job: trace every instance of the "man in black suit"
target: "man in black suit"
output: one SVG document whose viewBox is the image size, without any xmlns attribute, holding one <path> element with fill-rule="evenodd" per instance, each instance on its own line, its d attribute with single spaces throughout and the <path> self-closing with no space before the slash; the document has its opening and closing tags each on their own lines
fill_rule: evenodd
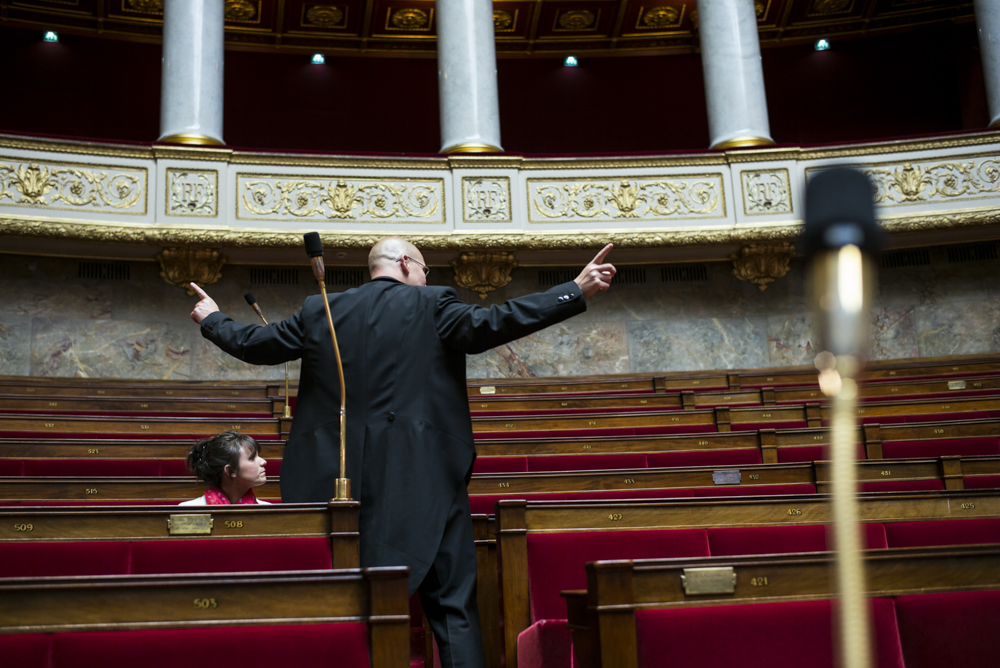
<svg viewBox="0 0 1000 668">
<path fill-rule="evenodd" d="M 361 563 L 363 567 L 409 565 L 411 595 L 416 589 L 437 638 L 443 666 L 482 666 L 484 662 L 476 598 L 476 561 L 467 490 L 475 454 L 466 385 L 466 354 L 479 353 L 527 335 L 586 310 L 585 299 L 609 287 L 616 268 L 603 262 L 612 245 L 606 246 L 573 282 L 487 308 L 463 303 L 453 288 L 426 286 L 427 267 L 419 250 L 401 238 L 385 238 L 374 245 L 369 256 L 371 282 L 328 298 L 341 351 L 346 385 L 347 473 L 354 498 L 360 499 Z M 223 314 L 207 293 L 192 284 L 201 299 L 190 316 L 201 325 L 203 335 L 229 354 L 252 364 L 276 364 L 299 358 L 303 359 L 295 417 L 282 462 L 281 491 L 284 502 L 325 502 L 334 495 L 334 480 L 339 477 L 339 383 L 321 295 L 307 298 L 300 312 L 285 320 L 265 326 L 240 324 Z"/>
</svg>

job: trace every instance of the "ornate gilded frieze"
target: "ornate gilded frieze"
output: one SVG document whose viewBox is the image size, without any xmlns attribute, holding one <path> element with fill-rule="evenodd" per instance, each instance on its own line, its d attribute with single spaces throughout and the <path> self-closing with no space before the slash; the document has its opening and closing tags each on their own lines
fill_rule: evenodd
<svg viewBox="0 0 1000 668">
<path fill-rule="evenodd" d="M 775 244 L 752 244 L 744 247 L 730 258 L 733 262 L 733 271 L 735 276 L 741 280 L 752 282 L 762 291 L 766 290 L 769 284 L 788 273 L 791 259 L 795 256 L 794 244 L 787 242 Z"/>
<path fill-rule="evenodd" d="M 52 162 L 29 162 L 16 159 L 0 157 L 0 206 L 12 206 L 59 210 L 84 211 L 98 211 L 121 214 L 142 215 L 146 214 L 147 172 L 145 168 L 128 168 L 117 166 Z"/>
<path fill-rule="evenodd" d="M 512 222 L 510 187 L 510 179 L 506 177 L 462 177 L 463 205 L 463 222 Z"/>
<path fill-rule="evenodd" d="M 166 282 L 186 290 L 187 296 L 194 296 L 194 291 L 190 286 L 191 281 L 202 287 L 215 283 L 220 279 L 222 267 L 227 261 L 226 256 L 220 254 L 218 250 L 203 248 L 164 248 L 156 257 L 161 267 L 161 276 Z"/>
<path fill-rule="evenodd" d="M 333 177 L 329 179 L 319 179 L 289 175 L 237 174 L 237 218 L 243 220 L 272 220 L 276 221 L 305 220 L 352 221 L 374 223 L 410 223 L 445 224 L 444 179 L 379 179 L 348 177 Z"/>
<path fill-rule="evenodd" d="M 517 265 L 513 253 L 505 252 L 488 253 L 480 252 L 462 252 L 460 257 L 450 262 L 455 272 L 455 281 L 459 286 L 476 292 L 481 299 L 485 299 L 489 293 L 508 284 L 511 280 L 511 272 Z"/>
<path fill-rule="evenodd" d="M 875 204 L 880 207 L 994 198 L 1000 196 L 1000 159 L 994 153 L 965 156 L 957 156 L 944 160 L 936 159 L 848 165 L 862 170 L 871 179 Z M 806 178 L 810 178 L 824 168 L 806 168 Z"/>
<path fill-rule="evenodd" d="M 794 213 L 792 201 L 790 177 L 787 169 L 772 169 L 770 170 L 746 170 L 740 172 L 743 198 L 743 206 L 744 214 L 750 216 L 774 214 L 789 214 Z"/>
<path fill-rule="evenodd" d="M 703 219 L 722 218 L 726 217 L 723 177 L 721 173 L 614 179 L 527 179 L 529 221 L 533 223 L 553 223 L 591 221 L 598 222 L 614 222 L 631 219 L 645 221 L 698 218 Z"/>
<path fill-rule="evenodd" d="M 167 200 L 165 206 L 166 216 L 218 217 L 218 172 L 214 170 L 193 170 L 169 168 L 166 170 L 167 184 Z"/>
</svg>

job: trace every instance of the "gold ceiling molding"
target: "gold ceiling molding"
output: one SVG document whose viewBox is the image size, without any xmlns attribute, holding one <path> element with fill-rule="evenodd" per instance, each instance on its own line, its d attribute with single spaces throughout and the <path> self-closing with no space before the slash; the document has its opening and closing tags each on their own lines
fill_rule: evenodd
<svg viewBox="0 0 1000 668">
<path fill-rule="evenodd" d="M 227 262 L 228 258 L 220 254 L 218 250 L 205 248 L 165 248 L 155 256 L 161 267 L 161 277 L 167 282 L 185 290 L 188 296 L 195 296 L 194 290 L 189 286 L 193 282 L 202 287 L 215 283 L 221 278 L 222 266 Z"/>
<path fill-rule="evenodd" d="M 681 228 L 653 231 L 624 231 L 618 230 L 548 233 L 447 233 L 405 234 L 406 238 L 425 251 L 533 251 L 598 249 L 610 241 L 619 249 L 643 249 L 691 246 L 736 245 L 793 241 L 801 231 L 801 222 L 788 224 L 699 229 Z M 0 216 L 0 238 L 37 238 L 164 247 L 265 248 L 297 248 L 301 246 L 301 230 L 235 229 L 208 226 L 136 225 L 80 222 L 61 220 L 31 220 Z M 890 233 L 901 234 L 959 228 L 1000 225 L 1000 209 L 980 209 L 944 214 L 884 218 L 881 225 Z M 348 250 L 366 250 L 384 235 L 358 232 L 330 232 L 320 234 L 326 247 Z"/>
<path fill-rule="evenodd" d="M 464 252 L 456 259 L 452 260 L 451 265 L 454 269 L 456 284 L 477 293 L 481 299 L 486 299 L 489 293 L 508 284 L 511 280 L 511 272 L 518 264 L 513 253 L 507 252 L 484 253 L 480 252 Z"/>
<path fill-rule="evenodd" d="M 795 248 L 792 242 L 783 242 L 778 244 L 752 244 L 742 247 L 739 252 L 730 257 L 733 263 L 733 274 L 741 280 L 752 282 L 762 291 L 766 290 L 769 284 L 787 274 L 790 268 L 790 261 L 795 255 Z"/>
</svg>

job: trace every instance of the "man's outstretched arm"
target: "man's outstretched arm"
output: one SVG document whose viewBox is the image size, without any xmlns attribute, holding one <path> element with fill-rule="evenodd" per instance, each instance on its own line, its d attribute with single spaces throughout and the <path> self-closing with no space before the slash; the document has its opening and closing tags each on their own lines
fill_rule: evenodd
<svg viewBox="0 0 1000 668">
<path fill-rule="evenodd" d="M 300 358 L 303 338 L 300 314 L 296 314 L 286 320 L 264 326 L 243 324 L 235 321 L 219 311 L 217 304 L 205 291 L 195 284 L 190 284 L 200 299 L 191 313 L 192 320 L 201 325 L 202 335 L 228 354 L 252 364 L 276 364 Z"/>
</svg>

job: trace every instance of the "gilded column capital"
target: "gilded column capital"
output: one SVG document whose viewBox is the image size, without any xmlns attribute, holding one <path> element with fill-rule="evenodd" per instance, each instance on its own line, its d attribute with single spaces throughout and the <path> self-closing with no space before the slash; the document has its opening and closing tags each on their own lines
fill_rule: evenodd
<svg viewBox="0 0 1000 668">
<path fill-rule="evenodd" d="M 485 299 L 489 293 L 508 284 L 511 280 L 511 272 L 518 265 L 513 253 L 505 252 L 484 253 L 480 252 L 463 252 L 459 257 L 451 262 L 455 275 L 456 283 L 460 286 L 478 293 L 481 299 Z"/>
<path fill-rule="evenodd" d="M 752 282 L 762 291 L 766 290 L 767 286 L 776 279 L 788 274 L 790 262 L 795 253 L 794 245 L 789 242 L 775 244 L 752 244 L 742 247 L 739 252 L 731 256 L 734 275 L 741 280 Z"/>
<path fill-rule="evenodd" d="M 162 270 L 160 275 L 166 282 L 184 289 L 189 296 L 195 296 L 189 284 L 193 282 L 202 287 L 215 283 L 220 279 L 222 267 L 227 261 L 227 257 L 220 254 L 218 250 L 203 248 L 164 248 L 156 257 L 160 264 Z"/>
</svg>

